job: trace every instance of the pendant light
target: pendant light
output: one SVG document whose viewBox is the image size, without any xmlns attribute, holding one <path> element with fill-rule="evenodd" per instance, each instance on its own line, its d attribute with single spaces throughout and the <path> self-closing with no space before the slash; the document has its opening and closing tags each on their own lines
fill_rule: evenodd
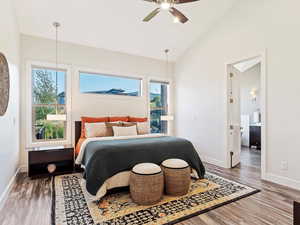
<svg viewBox="0 0 300 225">
<path fill-rule="evenodd" d="M 52 121 L 66 121 L 66 114 L 58 114 L 58 28 L 61 26 L 60 23 L 56 22 L 54 22 L 53 25 L 56 31 L 56 61 L 55 78 L 55 99 L 56 103 L 55 110 L 55 114 L 48 114 L 47 116 L 47 120 Z"/>
<path fill-rule="evenodd" d="M 166 75 L 168 78 L 169 74 L 169 54 L 170 50 L 169 49 L 165 49 L 164 52 L 165 52 L 166 60 Z M 174 120 L 174 116 L 172 115 L 161 115 L 161 120 L 164 121 L 172 121 Z"/>
<path fill-rule="evenodd" d="M 165 57 L 166 61 L 166 74 L 168 77 L 169 73 L 169 54 L 170 50 L 169 49 L 166 49 L 164 50 L 165 54 L 166 59 Z"/>
</svg>

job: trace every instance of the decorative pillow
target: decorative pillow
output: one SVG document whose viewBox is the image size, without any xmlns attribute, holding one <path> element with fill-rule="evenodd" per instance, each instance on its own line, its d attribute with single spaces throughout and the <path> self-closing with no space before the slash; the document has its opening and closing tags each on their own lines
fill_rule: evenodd
<svg viewBox="0 0 300 225">
<path fill-rule="evenodd" d="M 121 127 L 122 127 L 124 122 L 120 121 L 115 121 L 117 122 L 106 122 L 106 126 L 109 131 L 109 134 L 110 132 L 111 136 L 115 136 L 113 134 L 113 128 L 114 126 Z"/>
<path fill-rule="evenodd" d="M 85 134 L 87 138 L 96 137 L 102 137 L 113 136 L 113 134 L 112 129 L 109 129 L 106 124 L 106 123 L 101 122 L 103 123 L 86 123 L 85 126 Z"/>
<path fill-rule="evenodd" d="M 124 128 L 125 127 L 135 126 L 138 124 L 135 122 L 121 122 Z"/>
<path fill-rule="evenodd" d="M 129 117 L 129 122 L 147 122 L 148 120 L 148 118 L 147 117 L 143 118 L 137 117 Z"/>
<path fill-rule="evenodd" d="M 133 136 L 137 135 L 137 130 L 136 126 L 125 127 L 121 127 L 113 126 L 114 137 L 115 136 Z"/>
<path fill-rule="evenodd" d="M 125 117 L 109 117 L 109 122 L 114 122 L 119 121 L 128 122 L 129 121 L 129 117 L 127 116 Z"/>
<path fill-rule="evenodd" d="M 137 123 L 137 131 L 138 135 L 142 135 L 151 133 L 150 132 L 149 122 L 148 124 L 148 122 L 139 122 L 141 123 Z"/>
<path fill-rule="evenodd" d="M 81 128 L 81 138 L 85 138 L 86 137 L 85 132 L 85 123 L 91 123 L 104 122 L 108 122 L 109 120 L 109 118 L 107 117 L 81 117 L 81 123 L 82 121 Z"/>
<path fill-rule="evenodd" d="M 114 126 L 122 127 L 124 122 L 120 121 L 117 121 L 113 122 L 106 122 L 106 126 L 112 128 Z"/>
</svg>

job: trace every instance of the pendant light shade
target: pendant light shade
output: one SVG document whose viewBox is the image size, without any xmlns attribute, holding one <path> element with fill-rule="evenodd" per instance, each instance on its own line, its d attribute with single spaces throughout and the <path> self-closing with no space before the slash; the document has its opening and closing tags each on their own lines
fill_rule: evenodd
<svg viewBox="0 0 300 225">
<path fill-rule="evenodd" d="M 161 115 L 161 120 L 164 121 L 173 121 L 174 120 L 174 116 L 172 115 L 163 115 L 162 117 Z"/>
<path fill-rule="evenodd" d="M 50 121 L 66 121 L 67 119 L 67 118 L 66 114 L 48 114 L 47 116 L 47 120 Z"/>
</svg>

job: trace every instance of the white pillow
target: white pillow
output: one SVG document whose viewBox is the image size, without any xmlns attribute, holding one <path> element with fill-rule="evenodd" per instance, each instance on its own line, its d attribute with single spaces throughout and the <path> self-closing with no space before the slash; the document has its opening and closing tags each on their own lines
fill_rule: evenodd
<svg viewBox="0 0 300 225">
<path fill-rule="evenodd" d="M 101 137 L 112 136 L 112 133 L 111 133 L 106 125 L 106 123 L 102 122 L 98 123 L 85 123 L 85 133 L 87 138 L 96 137 Z"/>
<path fill-rule="evenodd" d="M 137 131 L 139 135 L 149 134 L 150 133 L 150 129 L 149 124 L 148 122 L 138 122 L 137 125 Z"/>
<path fill-rule="evenodd" d="M 137 128 L 135 124 L 134 126 L 124 127 L 120 127 L 114 126 L 113 129 L 114 136 L 133 136 L 137 135 Z"/>
</svg>

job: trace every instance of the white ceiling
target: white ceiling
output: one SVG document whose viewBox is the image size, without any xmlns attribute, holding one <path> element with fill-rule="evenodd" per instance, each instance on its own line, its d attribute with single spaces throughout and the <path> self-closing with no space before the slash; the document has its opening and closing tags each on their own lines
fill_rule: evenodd
<svg viewBox="0 0 300 225">
<path fill-rule="evenodd" d="M 257 57 L 250 59 L 234 64 L 233 66 L 241 72 L 243 73 L 244 72 L 250 69 L 261 62 L 261 57 Z"/>
<path fill-rule="evenodd" d="M 142 22 L 143 18 L 154 9 L 157 8 L 155 4 L 139 0 L 15 0 L 16 9 L 21 33 L 53 39 L 55 38 L 55 31 L 51 24 L 55 21 L 61 22 L 62 26 L 59 32 L 59 39 L 63 41 L 116 51 L 160 59 L 164 58 L 163 50 L 167 48 L 171 49 L 170 56 L 173 61 L 184 52 L 200 35 L 204 33 L 225 14 L 226 11 L 230 9 L 236 0 L 202 0 L 197 2 L 180 5 L 177 8 L 183 12 L 189 17 L 190 21 L 185 24 L 174 24 L 172 18 L 167 12 L 163 11 L 149 23 Z"/>
</svg>

